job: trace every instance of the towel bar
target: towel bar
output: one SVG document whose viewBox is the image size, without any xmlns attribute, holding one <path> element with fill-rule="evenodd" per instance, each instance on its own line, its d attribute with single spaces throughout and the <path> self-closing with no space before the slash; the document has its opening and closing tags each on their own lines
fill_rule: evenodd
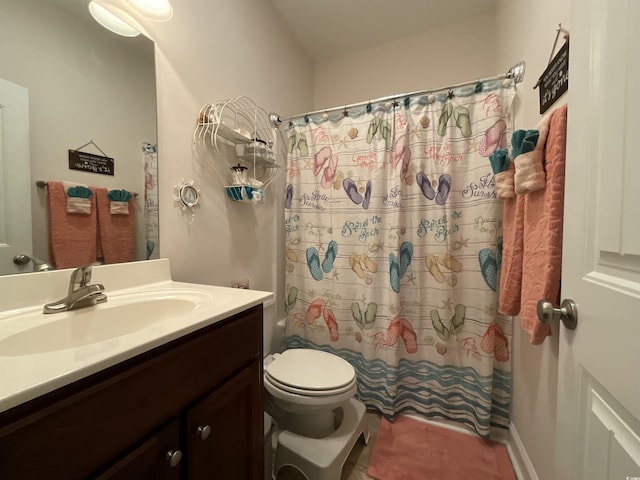
<svg viewBox="0 0 640 480">
<path fill-rule="evenodd" d="M 46 187 L 48 182 L 41 180 L 37 180 L 35 183 L 35 185 L 39 188 L 44 188 Z M 131 192 L 133 196 L 133 197 L 137 197 L 139 194 L 135 192 Z"/>
</svg>

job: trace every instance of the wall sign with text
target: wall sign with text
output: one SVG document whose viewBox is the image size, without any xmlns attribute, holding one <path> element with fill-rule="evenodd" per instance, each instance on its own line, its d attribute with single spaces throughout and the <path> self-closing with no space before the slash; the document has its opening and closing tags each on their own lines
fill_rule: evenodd
<svg viewBox="0 0 640 480">
<path fill-rule="evenodd" d="M 69 165 L 69 169 L 78 170 L 106 175 L 114 176 L 114 159 L 109 157 L 92 154 L 70 149 L 68 155 Z"/>
<path fill-rule="evenodd" d="M 567 41 L 560 49 L 556 55 L 551 61 L 539 79 L 540 114 L 546 112 L 549 108 L 562 94 L 568 90 L 569 72 L 569 42 Z"/>
</svg>

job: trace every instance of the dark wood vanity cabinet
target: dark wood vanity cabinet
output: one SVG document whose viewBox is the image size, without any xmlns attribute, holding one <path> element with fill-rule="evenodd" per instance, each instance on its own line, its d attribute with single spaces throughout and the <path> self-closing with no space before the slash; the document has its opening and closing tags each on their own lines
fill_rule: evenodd
<svg viewBox="0 0 640 480">
<path fill-rule="evenodd" d="M 180 438 L 180 425 L 178 419 L 173 419 L 169 424 L 162 428 L 115 462 L 104 471 L 96 476 L 96 480 L 125 480 L 142 479 L 165 480 L 178 480 L 182 478 L 180 464 L 182 460 L 182 454 Z"/>
<path fill-rule="evenodd" d="M 188 474 L 186 478 L 199 480 L 225 478 L 232 479 L 254 479 L 261 478 L 264 471 L 263 463 L 251 461 L 253 453 L 259 450 L 263 451 L 262 425 L 259 437 L 254 434 L 256 422 L 263 424 L 262 404 L 259 411 L 255 408 L 255 399 L 259 394 L 256 379 L 257 369 L 253 366 L 248 368 L 213 392 L 188 411 L 186 418 L 186 450 L 187 454 L 186 465 Z"/>
<path fill-rule="evenodd" d="M 0 479 L 14 480 L 33 479 L 168 480 L 178 479 L 255 480 L 263 478 L 262 334 L 262 306 L 260 305 L 195 332 L 0 414 Z"/>
</svg>

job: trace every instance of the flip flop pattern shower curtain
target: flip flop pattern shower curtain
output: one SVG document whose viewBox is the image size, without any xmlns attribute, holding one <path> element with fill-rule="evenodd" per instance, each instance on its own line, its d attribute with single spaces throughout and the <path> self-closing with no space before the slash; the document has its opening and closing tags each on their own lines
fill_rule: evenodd
<svg viewBox="0 0 640 480">
<path fill-rule="evenodd" d="M 332 352 L 348 360 L 358 372 L 358 395 L 364 403 L 389 417 L 404 412 L 464 423 L 480 435 L 489 437 L 493 427 L 509 428 L 511 320 L 497 314 L 497 290 L 501 251 L 502 203 L 496 198 L 494 178 L 488 156 L 508 143 L 509 111 L 516 87 L 506 80 L 349 109 L 339 113 L 317 114 L 294 119 L 284 131 L 288 140 L 287 179 L 285 202 L 287 347 L 292 348 L 314 348 Z"/>
</svg>

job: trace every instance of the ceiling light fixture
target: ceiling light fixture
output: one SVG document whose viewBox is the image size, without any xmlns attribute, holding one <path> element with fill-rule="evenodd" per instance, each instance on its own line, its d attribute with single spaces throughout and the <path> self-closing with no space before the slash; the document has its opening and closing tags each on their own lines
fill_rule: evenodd
<svg viewBox="0 0 640 480">
<path fill-rule="evenodd" d="M 140 34 L 139 31 L 98 3 L 94 0 L 91 0 L 89 4 L 89 11 L 93 18 L 101 25 L 112 32 L 125 37 L 134 37 Z"/>
<path fill-rule="evenodd" d="M 144 16 L 152 20 L 161 21 L 166 21 L 171 19 L 173 15 L 173 9 L 169 0 L 126 0 L 129 5 Z"/>
</svg>

